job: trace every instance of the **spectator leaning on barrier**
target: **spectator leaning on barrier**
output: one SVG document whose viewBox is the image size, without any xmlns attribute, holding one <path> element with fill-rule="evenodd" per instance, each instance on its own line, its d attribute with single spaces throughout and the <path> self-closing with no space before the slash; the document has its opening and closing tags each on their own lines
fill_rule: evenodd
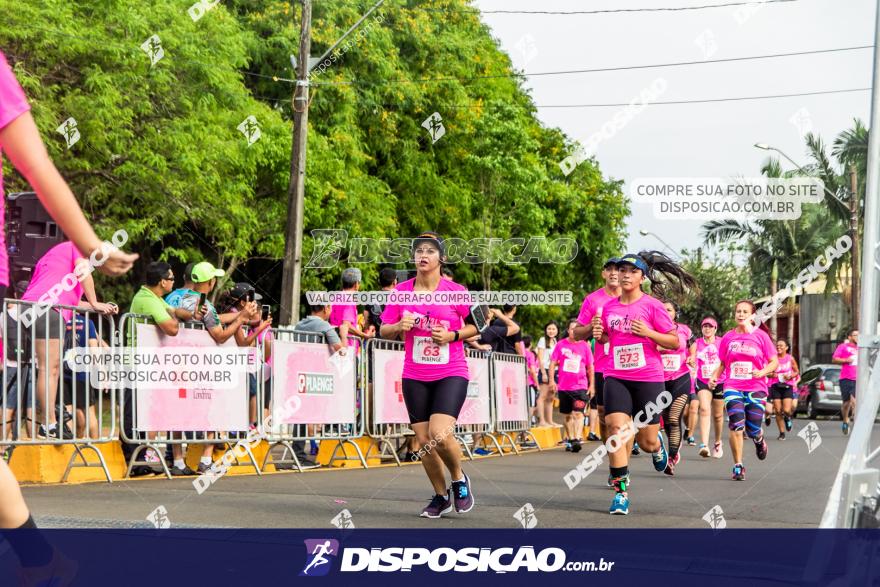
<svg viewBox="0 0 880 587">
<path fill-rule="evenodd" d="M 165 301 L 171 306 L 176 308 L 180 306 L 180 303 L 183 297 L 192 291 L 193 284 L 191 274 L 195 263 L 190 263 L 185 266 L 183 277 L 184 282 L 182 287 L 174 290 L 165 296 Z"/>
<path fill-rule="evenodd" d="M 494 352 L 524 355 L 518 343 L 522 340 L 519 326 L 513 319 L 518 307 L 510 305 L 503 305 L 503 312 L 490 308 L 488 318 L 492 322 L 480 335 L 481 343 L 491 345 Z"/>
<path fill-rule="evenodd" d="M 254 287 L 248 283 L 240 282 L 235 284 L 226 296 L 226 310 L 231 313 L 238 313 L 249 307 L 253 317 L 247 324 L 248 328 L 247 335 L 243 328 L 235 332 L 235 339 L 238 346 L 243 347 L 256 346 L 257 341 L 262 339 L 262 335 L 270 328 L 272 321 L 271 316 L 265 321 L 261 319 L 257 303 L 262 300 L 262 296 L 256 292 Z M 249 416 L 252 427 L 256 428 L 257 414 L 256 400 L 257 392 L 257 373 L 248 374 L 249 396 Z M 264 362 L 261 357 L 260 363 Z"/>
<path fill-rule="evenodd" d="M 187 322 L 200 322 L 218 345 L 222 344 L 234 336 L 241 328 L 245 324 L 258 314 L 254 309 L 256 303 L 247 304 L 242 311 L 235 313 L 228 325 L 224 326 L 215 307 L 207 298 L 216 285 L 216 278 L 225 275 L 225 271 L 215 268 L 210 262 L 199 262 L 192 269 L 193 292 L 185 295 L 181 302 L 181 308 L 193 313 L 193 318 Z M 209 470 L 212 463 L 213 445 L 206 443 L 198 467 L 198 473 L 203 473 Z M 197 308 L 201 294 L 206 295 L 205 306 Z M 208 432 L 208 438 L 213 438 L 214 432 Z"/>
<path fill-rule="evenodd" d="M 28 287 L 21 300 L 36 302 L 51 290 L 58 293 L 54 294 L 55 304 L 73 306 L 106 314 L 115 314 L 119 311 L 115 304 L 97 302 L 94 285 L 90 271 L 76 270 L 79 265 L 88 262 L 72 242 L 66 241 L 49 249 L 36 264 Z M 37 362 L 36 404 L 39 410 L 34 419 L 43 420 L 37 434 L 41 437 L 73 438 L 72 432 L 62 423 L 60 434 L 57 425 L 58 407 L 56 403 L 58 386 L 63 324 L 55 309 L 43 312 L 35 311 L 32 331 Z M 58 286 L 63 282 L 70 283 L 69 275 L 76 275 L 75 285 L 70 289 Z M 70 321 L 73 313 L 69 310 L 60 310 L 64 322 Z M 88 303 L 80 303 L 84 293 Z"/>
<path fill-rule="evenodd" d="M 173 286 L 174 276 L 170 265 L 165 262 L 155 262 L 147 265 L 145 282 L 132 299 L 130 313 L 148 316 L 151 323 L 158 327 L 165 336 L 177 336 L 180 326 L 178 315 L 183 313 L 180 309 L 176 309 L 163 300 L 162 296 L 168 294 Z M 173 444 L 172 448 L 173 460 L 171 474 L 175 476 L 196 475 L 194 471 L 185 464 L 182 444 Z M 132 407 L 133 397 L 131 390 L 125 389 L 125 410 L 123 416 L 123 425 L 128 438 L 133 438 L 133 411 Z M 153 473 L 152 468 L 145 466 L 134 468 L 131 473 L 132 477 Z M 123 455 L 129 461 L 137 445 L 123 443 Z M 182 438 L 181 433 L 175 433 L 175 438 Z"/>
<path fill-rule="evenodd" d="M 367 339 L 371 337 L 357 327 L 358 313 L 356 304 L 334 304 L 330 312 L 329 321 L 330 325 L 339 329 L 339 336 L 343 346 L 349 346 L 349 336 Z M 362 277 L 361 271 L 356 268 L 346 268 L 342 274 L 342 287 L 344 292 L 355 292 L 359 290 Z M 355 354 L 359 349 L 359 343 L 357 339 L 353 345 Z"/>
</svg>

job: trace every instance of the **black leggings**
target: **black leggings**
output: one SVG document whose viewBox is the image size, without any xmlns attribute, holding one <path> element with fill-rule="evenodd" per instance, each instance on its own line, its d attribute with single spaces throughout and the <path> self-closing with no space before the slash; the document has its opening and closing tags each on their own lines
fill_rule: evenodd
<svg viewBox="0 0 880 587">
<path fill-rule="evenodd" d="M 468 379 L 458 376 L 453 376 L 433 381 L 422 381 L 406 378 L 402 378 L 402 388 L 404 400 L 409 416 L 411 424 L 429 421 L 432 414 L 443 414 L 451 416 L 457 419 L 467 396 Z"/>
</svg>

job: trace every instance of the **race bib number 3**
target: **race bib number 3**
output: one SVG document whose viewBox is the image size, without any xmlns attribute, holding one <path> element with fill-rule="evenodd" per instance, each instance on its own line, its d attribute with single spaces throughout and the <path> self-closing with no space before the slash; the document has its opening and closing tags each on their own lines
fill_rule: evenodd
<svg viewBox="0 0 880 587">
<path fill-rule="evenodd" d="M 448 364 L 449 360 L 449 345 L 438 345 L 434 343 L 431 337 L 414 337 L 413 352 L 412 358 L 414 363 L 419 364 Z"/>
<path fill-rule="evenodd" d="M 736 380 L 747 380 L 752 379 L 753 366 L 751 362 L 745 361 L 740 361 L 736 362 L 733 362 L 730 368 L 730 378 Z"/>
<path fill-rule="evenodd" d="M 581 357 L 571 357 L 565 359 L 562 366 L 562 369 L 564 372 L 576 374 L 580 372 Z"/>
<path fill-rule="evenodd" d="M 620 370 L 627 370 L 640 368 L 646 366 L 646 361 L 643 346 L 640 342 L 636 344 L 626 345 L 618 347 L 614 347 L 614 368 Z"/>
<path fill-rule="evenodd" d="M 677 354 L 662 354 L 663 365 L 664 371 L 669 372 L 674 372 L 679 370 L 681 366 L 681 356 Z"/>
</svg>

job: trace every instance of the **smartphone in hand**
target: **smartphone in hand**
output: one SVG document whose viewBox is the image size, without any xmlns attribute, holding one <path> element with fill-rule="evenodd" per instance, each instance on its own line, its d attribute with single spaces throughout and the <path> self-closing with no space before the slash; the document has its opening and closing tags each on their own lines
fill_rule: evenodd
<svg viewBox="0 0 880 587">
<path fill-rule="evenodd" d="M 268 320 L 269 316 L 270 316 L 271 310 L 270 306 L 265 304 L 261 306 L 262 311 L 261 314 L 261 321 L 265 321 Z"/>
<path fill-rule="evenodd" d="M 204 306 L 206 303 L 206 293 L 201 293 L 199 297 L 198 305 L 197 306 L 196 311 L 201 311 L 201 310 Z"/>
</svg>

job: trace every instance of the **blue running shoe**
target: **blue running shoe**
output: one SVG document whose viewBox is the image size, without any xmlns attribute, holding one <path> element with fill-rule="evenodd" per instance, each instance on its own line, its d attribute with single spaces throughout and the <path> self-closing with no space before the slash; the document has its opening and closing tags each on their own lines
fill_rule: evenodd
<svg viewBox="0 0 880 587">
<path fill-rule="evenodd" d="M 652 453 L 653 464 L 656 471 L 661 472 L 665 471 L 669 461 L 668 456 L 663 439 L 662 434 L 658 434 L 658 438 L 660 443 L 660 448 L 656 453 Z"/>
<path fill-rule="evenodd" d="M 465 473 L 464 480 L 452 483 L 451 492 L 453 496 L 455 511 L 460 514 L 469 512 L 474 506 L 475 500 L 471 488 L 469 477 Z"/>
<path fill-rule="evenodd" d="M 639 455 L 641 451 L 639 446 L 637 442 L 634 442 L 633 447 L 631 453 L 632 456 L 637 456 Z"/>
<path fill-rule="evenodd" d="M 616 493 L 609 510 L 609 514 L 614 515 L 627 515 L 629 507 L 629 498 L 622 493 Z"/>
</svg>

